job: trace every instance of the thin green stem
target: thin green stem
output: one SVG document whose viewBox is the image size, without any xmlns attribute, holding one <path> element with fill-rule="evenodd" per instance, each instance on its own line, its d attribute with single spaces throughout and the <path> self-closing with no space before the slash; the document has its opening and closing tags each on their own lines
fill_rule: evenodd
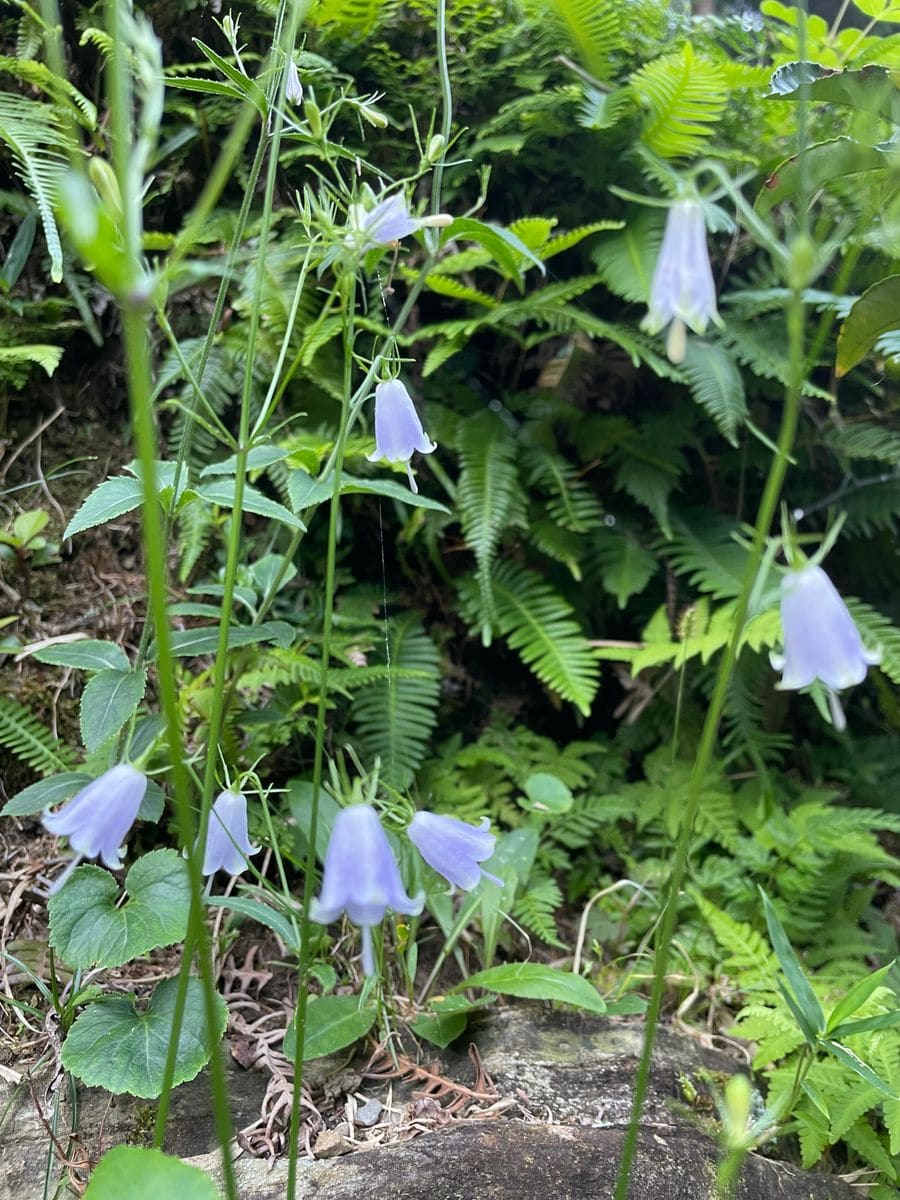
<svg viewBox="0 0 900 1200">
<path fill-rule="evenodd" d="M 316 868 L 316 850 L 319 798 L 322 783 L 330 653 L 335 589 L 337 541 L 343 463 L 348 433 L 352 382 L 354 329 L 353 308 L 355 280 L 348 275 L 344 295 L 345 317 L 343 336 L 343 385 L 340 423 L 333 466 L 333 479 L 327 540 L 325 588 L 311 804 L 301 915 L 301 952 L 298 973 L 298 992 L 295 1019 L 295 1050 L 293 1068 L 293 1090 L 290 1125 L 287 1200 L 295 1200 L 297 1182 L 304 1040 L 311 958 L 311 924 L 309 915 Z"/>
<path fill-rule="evenodd" d="M 712 697 L 707 712 L 689 782 L 687 797 L 675 850 L 656 944 L 654 976 L 645 1024 L 644 1042 L 636 1076 L 632 1109 L 624 1140 L 622 1158 L 615 1191 L 615 1200 L 627 1200 L 631 1168 L 636 1153 L 640 1119 L 648 1086 L 654 1041 L 663 1003 L 671 944 L 676 929 L 678 898 L 686 872 L 691 838 L 699 806 L 702 787 L 711 761 L 731 679 L 740 648 L 751 595 L 779 499 L 797 429 L 804 361 L 803 346 L 803 325 L 804 307 L 801 291 L 794 289 L 788 308 L 788 328 L 790 340 L 790 371 L 776 453 L 772 460 L 759 508 L 749 557 L 735 611 L 730 641 L 719 665 Z"/>
<path fill-rule="evenodd" d="M 442 105 L 441 133 L 444 143 L 444 151 L 434 167 L 431 201 L 431 209 L 434 214 L 440 212 L 444 166 L 444 157 L 448 148 L 452 132 L 453 106 L 452 87 L 450 78 L 447 45 L 446 12 L 446 0 L 438 0 L 436 15 L 436 32 L 438 67 Z M 440 237 L 439 231 L 434 229 L 430 249 L 436 248 Z"/>
</svg>

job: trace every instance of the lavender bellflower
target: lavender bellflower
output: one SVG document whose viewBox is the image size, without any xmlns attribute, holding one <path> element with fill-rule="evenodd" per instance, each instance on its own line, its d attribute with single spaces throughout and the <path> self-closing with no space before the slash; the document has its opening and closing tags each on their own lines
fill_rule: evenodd
<svg viewBox="0 0 900 1200">
<path fill-rule="evenodd" d="M 313 902 L 310 914 L 314 921 L 323 924 L 333 922 L 343 910 L 350 920 L 362 928 L 363 969 L 367 975 L 375 973 L 375 966 L 370 929 L 384 918 L 386 909 L 409 915 L 418 915 L 422 909 L 425 897 L 410 898 L 405 892 L 394 856 L 375 809 L 368 805 L 360 804 L 340 810 L 336 817 L 326 854 L 320 896 Z"/>
<path fill-rule="evenodd" d="M 99 857 L 109 869 L 121 868 L 122 845 L 135 820 L 147 787 L 147 777 L 130 765 L 118 764 L 84 787 L 57 812 L 44 812 L 42 823 L 48 831 L 58 836 L 66 836 L 76 855 L 51 889 L 51 893 L 59 890 L 82 859 Z"/>
<path fill-rule="evenodd" d="M 289 59 L 286 68 L 285 93 L 285 97 L 287 101 L 295 105 L 301 103 L 303 99 L 303 89 L 297 65 L 293 59 Z"/>
<path fill-rule="evenodd" d="M 411 490 L 416 494 L 418 490 L 410 464 L 411 457 L 415 450 L 427 454 L 435 451 L 436 445 L 427 436 L 405 385 L 397 378 L 375 385 L 375 427 L 376 449 L 368 455 L 369 461 L 387 460 L 391 462 L 405 462 Z"/>
<path fill-rule="evenodd" d="M 502 880 L 484 870 L 479 864 L 494 854 L 496 839 L 489 831 L 490 821 L 486 816 L 478 827 L 474 827 L 454 817 L 418 811 L 407 829 L 408 836 L 426 862 L 452 885 L 468 891 L 475 887 L 483 876 L 499 886 L 503 886 Z"/>
<path fill-rule="evenodd" d="M 880 662 L 881 653 L 866 650 L 852 618 L 843 600 L 823 569 L 817 565 L 810 563 L 784 575 L 781 582 L 781 612 L 784 644 L 783 655 L 770 655 L 774 669 L 784 671 L 778 688 L 788 690 L 805 688 L 818 679 L 826 686 L 835 729 L 843 730 L 846 723 L 836 692 L 862 682 L 869 666 Z"/>
<path fill-rule="evenodd" d="M 423 227 L 437 227 L 449 225 L 452 221 L 452 216 L 443 213 L 413 218 L 401 193 L 396 193 L 380 200 L 370 209 L 359 203 L 349 206 L 346 241 L 349 246 L 355 247 L 363 253 L 377 247 L 395 246 L 399 241 Z"/>
<path fill-rule="evenodd" d="M 230 791 L 222 791 L 216 799 L 210 815 L 202 868 L 202 875 L 211 875 L 222 868 L 230 875 L 237 875 L 246 869 L 248 858 L 258 852 L 259 847 L 254 847 L 249 841 L 246 797 L 239 793 Z"/>
<path fill-rule="evenodd" d="M 698 334 L 703 334 L 710 320 L 719 325 L 714 283 L 707 245 L 705 221 L 702 206 L 696 199 L 682 198 L 674 202 L 669 209 L 662 245 L 652 281 L 649 309 L 640 327 L 653 335 L 668 325 L 667 354 L 672 363 L 682 362 L 686 347 L 686 326 Z"/>
</svg>

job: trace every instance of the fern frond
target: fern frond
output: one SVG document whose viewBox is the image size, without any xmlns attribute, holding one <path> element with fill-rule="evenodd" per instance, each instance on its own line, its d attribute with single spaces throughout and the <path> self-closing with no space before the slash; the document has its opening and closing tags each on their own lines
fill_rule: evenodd
<svg viewBox="0 0 900 1200">
<path fill-rule="evenodd" d="M 663 547 L 673 570 L 678 574 L 686 576 L 691 586 L 714 599 L 729 599 L 739 595 L 742 587 L 747 555 L 746 551 L 732 536 L 736 529 L 733 522 L 719 514 L 689 510 L 673 516 L 671 538 Z"/>
<path fill-rule="evenodd" d="M 664 232 L 664 218 L 657 210 L 644 209 L 629 218 L 625 228 L 621 232 L 611 233 L 598 239 L 591 249 L 591 258 L 604 284 L 618 296 L 635 303 L 648 304 L 655 266 L 659 256 Z"/>
<path fill-rule="evenodd" d="M 63 258 L 61 242 L 53 211 L 57 198 L 61 179 L 68 165 L 66 152 L 76 152 L 78 148 L 65 129 L 56 107 L 11 93 L 0 94 L 0 140 L 6 144 L 12 154 L 18 174 L 35 202 L 41 219 L 51 263 L 51 279 L 59 283 L 63 276 Z"/>
<path fill-rule="evenodd" d="M 732 445 L 737 446 L 737 431 L 747 418 L 747 408 L 741 374 L 731 354 L 720 344 L 711 343 L 703 339 L 691 337 L 688 341 L 681 367 L 695 400 L 707 411 L 721 433 Z"/>
<path fill-rule="evenodd" d="M 870 422 L 860 422 L 831 426 L 824 440 L 826 445 L 830 446 L 839 457 L 854 459 L 865 459 L 886 462 L 900 467 L 900 434 L 895 433 L 881 425 Z"/>
<path fill-rule="evenodd" d="M 358 691 L 352 705 L 351 716 L 360 746 L 370 760 L 380 756 L 382 764 L 382 778 L 391 786 L 401 790 L 407 788 L 426 754 L 431 733 L 437 721 L 437 708 L 440 697 L 440 662 L 438 650 L 414 613 L 391 621 L 389 632 L 391 670 L 384 681 L 366 686 Z M 399 673 L 395 668 L 418 672 L 416 679 Z"/>
<path fill-rule="evenodd" d="M 96 127 L 97 114 L 95 105 L 89 100 L 68 80 L 60 77 L 41 62 L 21 57 L 0 56 L 0 71 L 11 74 L 31 85 L 39 88 L 51 97 L 55 102 L 68 108 L 74 117 L 91 131 Z"/>
<path fill-rule="evenodd" d="M 556 911 L 562 907 L 563 899 L 560 888 L 552 878 L 529 880 L 528 888 L 518 900 L 513 910 L 513 917 L 543 942 L 559 948 L 565 948 L 565 943 L 559 939 L 554 918 Z"/>
<path fill-rule="evenodd" d="M 695 56 L 689 43 L 685 43 L 680 51 L 660 57 L 635 71 L 630 78 L 630 86 L 648 110 L 641 136 L 648 148 L 663 158 L 692 157 L 702 151 L 725 107 L 728 90 L 722 65 Z"/>
<path fill-rule="evenodd" d="M 462 428 L 459 450 L 462 469 L 457 486 L 457 500 L 464 536 L 476 559 L 478 585 L 481 598 L 481 616 L 478 623 L 483 643 L 489 646 L 496 617 L 491 576 L 491 570 L 502 533 L 510 525 L 522 520 L 522 499 L 514 460 L 516 449 L 512 436 L 499 417 L 491 413 L 483 413 L 466 421 Z"/>
<path fill-rule="evenodd" d="M 599 666 L 597 657 L 574 618 L 572 608 L 564 598 L 534 572 L 509 562 L 504 562 L 494 570 L 493 585 L 497 629 L 541 681 L 564 699 L 571 701 L 584 715 L 588 715 L 599 684 Z M 470 580 L 463 581 L 461 592 L 463 611 L 469 624 L 477 628 L 481 618 L 479 593 Z"/>
<path fill-rule="evenodd" d="M 42 724 L 40 720 L 24 706 L 5 697 L 0 697 L 0 745 L 44 776 L 69 771 L 75 767 L 75 756 L 65 744 L 59 742 L 56 736 Z"/>
<path fill-rule="evenodd" d="M 540 7 L 545 10 L 548 6 L 565 29 L 581 59 L 594 75 L 602 79 L 610 74 L 610 58 L 626 44 L 621 0 L 549 0 L 549 6 L 545 0 Z"/>
</svg>

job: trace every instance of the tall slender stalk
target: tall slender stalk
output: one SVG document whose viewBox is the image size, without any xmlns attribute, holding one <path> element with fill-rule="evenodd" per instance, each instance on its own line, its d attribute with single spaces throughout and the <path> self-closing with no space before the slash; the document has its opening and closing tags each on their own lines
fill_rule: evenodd
<svg viewBox="0 0 900 1200">
<path fill-rule="evenodd" d="M 187 863 L 190 891 L 189 938 L 202 949 L 205 933 L 202 911 L 202 880 L 199 857 L 189 843 L 191 820 L 187 773 L 184 766 L 178 697 L 167 610 L 166 541 L 156 494 L 155 464 L 157 449 L 152 399 L 151 368 L 147 324 L 149 298 L 141 285 L 144 269 L 141 250 L 142 224 L 142 160 L 147 148 L 148 130 L 143 130 L 135 140 L 132 112 L 133 99 L 121 7 L 116 0 L 108 0 L 107 19 L 114 49 L 109 68 L 109 97 L 114 165 L 123 202 L 123 241 L 131 272 L 131 285 L 118 297 L 122 318 L 127 384 L 138 457 L 142 465 L 144 553 L 150 616 L 156 636 L 158 689 L 165 718 L 177 821 L 189 850 Z M 228 1200 L 238 1200 L 233 1168 L 227 1150 L 231 1129 L 224 1069 L 217 1052 L 210 1059 L 215 1128 L 222 1151 L 224 1176 Z M 200 954 L 200 973 L 208 1037 L 212 1039 L 217 1020 L 216 994 L 208 955 Z"/>
<path fill-rule="evenodd" d="M 344 314 L 343 343 L 343 380 L 340 423 L 335 450 L 327 542 L 324 607 L 311 802 L 301 915 L 301 949 L 298 973 L 298 992 L 295 1018 L 295 1046 L 293 1068 L 293 1090 L 290 1125 L 287 1200 L 295 1200 L 296 1194 L 305 1025 L 311 961 L 311 928 L 309 915 L 316 868 L 316 848 L 319 801 L 323 771 L 328 682 L 335 588 L 337 538 L 343 463 L 348 433 L 352 382 L 354 330 L 354 301 L 355 277 L 349 274 L 345 277 L 342 297 Z"/>
<path fill-rule="evenodd" d="M 615 1200 L 627 1200 L 630 1174 L 637 1147 L 640 1118 L 648 1086 L 654 1040 L 664 998 L 671 943 L 676 928 L 678 898 L 685 876 L 691 838 L 698 810 L 702 788 L 711 760 L 735 664 L 739 653 L 751 595 L 776 510 L 795 438 L 799 415 L 804 362 L 803 347 L 803 323 L 804 307 L 801 289 L 794 289 L 788 307 L 788 325 L 790 340 L 790 371 L 776 453 L 773 457 L 759 508 L 750 552 L 734 614 L 731 638 L 719 665 L 712 697 L 708 708 L 689 782 L 687 797 L 674 853 L 656 944 L 654 977 L 645 1024 L 644 1042 L 636 1076 L 631 1114 L 623 1145 L 623 1152 L 615 1192 Z"/>
</svg>

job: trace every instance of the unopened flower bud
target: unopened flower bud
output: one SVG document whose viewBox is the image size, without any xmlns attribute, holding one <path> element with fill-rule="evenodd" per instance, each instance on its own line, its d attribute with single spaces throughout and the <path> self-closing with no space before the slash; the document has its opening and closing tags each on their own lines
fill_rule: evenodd
<svg viewBox="0 0 900 1200">
<path fill-rule="evenodd" d="M 789 245 L 787 269 L 787 282 L 792 289 L 800 290 L 808 286 L 815 277 L 817 261 L 816 246 L 808 235 L 800 233 L 794 236 Z"/>
<path fill-rule="evenodd" d="M 425 159 L 428 163 L 435 164 L 442 158 L 447 145 L 446 140 L 441 134 L 435 134 L 430 139 L 426 151 Z"/>
<path fill-rule="evenodd" d="M 389 123 L 388 118 L 378 110 L 365 105 L 360 105 L 359 110 L 362 117 L 372 126 L 376 128 L 382 129 L 387 127 Z"/>
<path fill-rule="evenodd" d="M 313 98 L 304 101 L 303 106 L 303 111 L 309 125 L 311 134 L 317 140 L 321 140 L 323 133 L 323 127 L 320 109 Z"/>
<path fill-rule="evenodd" d="M 114 170 L 106 160 L 97 156 L 91 156 L 88 165 L 88 174 L 92 184 L 112 217 L 118 222 L 122 215 L 123 211 L 121 192 Z"/>
</svg>

